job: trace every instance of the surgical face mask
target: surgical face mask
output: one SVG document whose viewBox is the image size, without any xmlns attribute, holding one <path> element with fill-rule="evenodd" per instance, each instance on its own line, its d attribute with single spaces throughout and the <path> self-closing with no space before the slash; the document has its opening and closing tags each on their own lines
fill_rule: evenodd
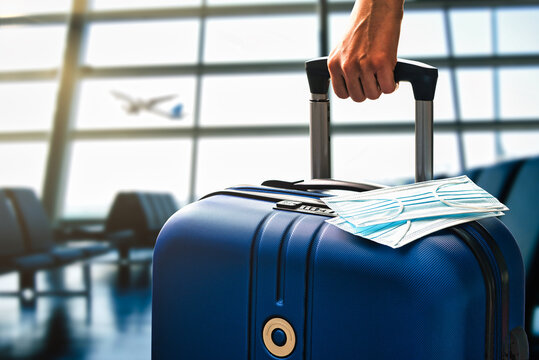
<svg viewBox="0 0 539 360">
<path fill-rule="evenodd" d="M 324 198 L 322 200 L 342 218 L 357 228 L 361 228 L 386 223 L 397 223 L 414 219 L 433 218 L 470 214 L 478 214 L 504 211 L 508 209 L 489 193 L 479 187 L 465 176 L 425 182 L 376 190 L 349 195 Z"/>
<path fill-rule="evenodd" d="M 395 248 L 401 247 L 433 232 L 469 221 L 473 221 L 489 217 L 503 215 L 502 210 L 509 210 L 505 206 L 485 191 L 477 186 L 466 177 L 461 177 L 432 181 L 377 190 L 351 195 L 331 197 L 322 199 L 340 216 L 326 221 L 355 235 Z"/>
<path fill-rule="evenodd" d="M 420 219 L 374 225 L 362 227 L 358 227 L 339 217 L 327 220 L 327 222 L 340 228 L 350 233 L 393 248 L 398 248 L 436 231 L 461 224 L 466 222 L 479 220 L 484 218 L 503 215 L 503 212 L 490 212 L 488 213 L 473 213 L 460 216 Z"/>
</svg>

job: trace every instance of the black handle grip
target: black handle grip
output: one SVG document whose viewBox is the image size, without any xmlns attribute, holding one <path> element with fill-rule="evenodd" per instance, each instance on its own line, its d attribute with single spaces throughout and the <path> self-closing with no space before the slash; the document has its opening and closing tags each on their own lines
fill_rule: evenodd
<svg viewBox="0 0 539 360">
<path fill-rule="evenodd" d="M 274 187 L 283 189 L 300 190 L 306 191 L 311 190 L 344 190 L 360 192 L 378 189 L 385 187 L 386 186 L 372 183 L 357 183 L 337 180 L 329 179 L 312 179 L 312 180 L 292 182 L 277 180 L 268 180 L 261 184 L 264 186 Z"/>
<path fill-rule="evenodd" d="M 430 101 L 434 99 L 436 84 L 438 76 L 438 70 L 432 66 L 418 62 L 402 59 L 398 59 L 394 72 L 395 82 L 406 81 L 411 83 L 413 90 L 415 100 Z M 329 84 L 330 76 L 327 64 L 327 57 L 320 57 L 306 62 L 306 70 L 311 93 L 316 94 L 326 94 L 329 89 Z"/>
<path fill-rule="evenodd" d="M 305 62 L 305 67 L 307 74 L 310 91 L 313 94 L 327 94 L 329 89 L 329 85 L 330 75 L 327 63 L 328 56 L 309 60 Z"/>
</svg>

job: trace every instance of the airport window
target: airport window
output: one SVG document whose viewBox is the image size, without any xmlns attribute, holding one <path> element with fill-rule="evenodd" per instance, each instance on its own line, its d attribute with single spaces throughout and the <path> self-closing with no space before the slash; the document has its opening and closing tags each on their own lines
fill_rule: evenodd
<svg viewBox="0 0 539 360">
<path fill-rule="evenodd" d="M 69 178 L 68 178 L 63 212 L 67 218 L 95 217 L 99 218 L 108 212 L 111 201 L 118 191 L 140 190 L 168 192 L 173 193 L 180 204 L 185 204 L 187 200 L 191 154 L 191 141 L 186 139 L 141 139 L 137 140 L 80 140 L 75 142 L 72 149 Z"/>
<path fill-rule="evenodd" d="M 514 158 L 520 158 L 533 156 L 539 153 L 539 131 L 525 131 L 505 132 L 501 133 L 501 142 L 503 146 L 505 157 L 509 159 Z"/>
<path fill-rule="evenodd" d="M 464 143 L 464 147 L 466 150 L 466 163 L 468 168 L 473 168 L 494 163 L 496 160 L 496 136 L 495 132 L 490 131 L 488 132 L 475 132 L 465 133 L 463 137 Z"/>
<path fill-rule="evenodd" d="M 240 18 L 241 17 L 207 19 L 204 59 L 207 63 L 223 62 L 275 61 L 294 60 L 301 60 L 317 56 L 318 52 L 316 37 L 317 32 L 316 15 L 304 15 L 300 16 L 272 16 Z"/>
<path fill-rule="evenodd" d="M 92 9 L 97 10 L 111 10 L 134 9 L 164 8 L 183 7 L 200 6 L 203 0 L 161 0 L 157 1 L 153 0 L 92 0 L 91 5 Z"/>
<path fill-rule="evenodd" d="M 7 82 L 0 82 L 0 108 L 3 110 L 0 118 L 0 131 L 46 131 L 50 130 L 56 101 L 57 85 L 55 81 L 46 80 L 44 81 L 29 81 Z"/>
<path fill-rule="evenodd" d="M 307 136 L 260 136 L 246 138 L 242 137 L 212 138 L 201 139 L 199 145 L 199 154 L 197 170 L 197 196 L 202 196 L 213 191 L 221 190 L 224 183 L 237 185 L 242 184 L 261 184 L 263 181 L 276 178 L 281 180 L 294 181 L 305 179 L 309 173 L 309 140 Z"/>
<path fill-rule="evenodd" d="M 378 100 L 374 101 L 367 100 L 360 104 L 354 102 L 349 99 L 340 99 L 336 96 L 332 96 L 331 110 L 332 112 L 332 122 L 337 123 L 353 123 L 362 122 L 367 123 L 382 122 L 386 123 L 401 122 L 413 122 L 415 114 L 412 89 L 408 83 L 402 83 L 396 92 L 386 95 L 382 95 Z"/>
<path fill-rule="evenodd" d="M 3 49 L 0 59 L 0 71 L 8 71 L 38 69 L 46 69 L 55 68 L 61 65 L 61 59 L 64 47 L 66 28 L 64 25 L 55 25 L 23 26 L 7 25 L 9 26 L 2 26 L 0 33 L 0 48 Z M 17 44 L 15 48 L 13 44 Z"/>
<path fill-rule="evenodd" d="M 334 177 L 338 179 L 352 179 L 352 181 L 361 181 L 358 179 L 386 184 L 401 183 L 409 181 L 414 178 L 414 134 L 389 133 L 389 134 L 341 135 L 333 136 L 333 163 Z M 458 172 L 458 155 L 457 138 L 455 134 L 436 134 L 434 140 L 434 155 L 436 159 L 434 170 L 438 174 L 453 174 Z M 374 167 L 378 170 L 375 175 L 367 171 L 361 171 L 361 169 L 370 169 Z"/>
<path fill-rule="evenodd" d="M 434 157 L 436 161 L 434 165 L 434 173 L 440 176 L 451 176 L 460 172 L 459 160 L 458 158 L 459 154 L 458 141 L 458 135 L 453 132 L 446 132 L 442 133 L 438 133 L 434 135 Z"/>
<path fill-rule="evenodd" d="M 539 52 L 539 44 L 536 35 L 539 31 L 539 10 L 537 7 L 529 8 L 524 7 L 515 9 L 502 8 L 497 11 L 497 20 L 499 28 L 497 33 L 499 41 L 498 50 L 500 54 L 531 54 Z"/>
<path fill-rule="evenodd" d="M 251 5 L 253 4 L 253 0 L 206 0 L 208 5 L 235 5 L 246 4 Z M 297 3 L 315 3 L 317 0 L 260 0 L 255 3 L 260 4 L 276 4 Z"/>
<path fill-rule="evenodd" d="M 17 16 L 23 14 L 36 14 L 59 13 L 66 13 L 70 10 L 71 0 L 23 0 L 25 1 L 17 0 L 2 0 L 0 3 L 0 13 L 3 16 Z"/>
<path fill-rule="evenodd" d="M 481 54 L 486 55 L 492 54 L 493 50 L 492 17 L 492 11 L 488 9 L 476 9 L 472 10 L 464 9 L 456 9 L 449 12 L 450 16 L 450 21 L 451 35 L 453 40 L 454 54 L 458 56 L 477 55 Z M 470 28 L 481 29 L 481 31 L 470 31 Z"/>
<path fill-rule="evenodd" d="M 255 75 L 243 74 L 205 76 L 202 81 L 201 118 L 201 126 L 252 125 L 274 125 L 291 123 L 304 124 L 308 121 L 308 108 L 306 104 L 308 97 L 306 93 L 305 75 L 301 73 L 295 73 Z"/>
<path fill-rule="evenodd" d="M 78 163 L 85 160 L 113 165 L 98 147 L 104 146 L 121 161 L 132 164 L 154 141 L 167 143 L 166 149 L 174 149 L 174 140 L 184 145 L 175 171 L 183 173 L 176 186 L 162 183 L 157 187 L 175 192 L 183 202 L 193 201 L 208 189 L 233 185 L 237 177 L 213 176 L 219 173 L 238 173 L 237 182 L 248 182 L 251 171 L 242 169 L 237 161 L 221 156 L 219 162 L 211 158 L 214 151 L 236 157 L 242 142 L 266 145 L 253 151 L 264 162 L 272 162 L 273 143 L 301 152 L 297 159 L 308 157 L 308 147 L 299 151 L 298 143 L 307 144 L 308 96 L 302 61 L 321 54 L 325 37 L 330 49 L 336 45 L 346 28 L 353 1 L 328 1 L 327 13 L 319 14 L 316 0 L 214 0 L 158 1 L 94 0 L 88 2 L 88 16 L 81 18 L 80 52 L 75 55 L 72 99 L 67 100 L 71 110 L 68 119 L 54 119 L 55 106 L 60 103 L 55 97 L 67 30 L 65 13 L 71 10 L 71 2 L 59 1 L 47 8 L 33 1 L 24 10 L 14 1 L 3 2 L 2 9 L 13 16 L 0 33 L 0 47 L 7 48 L 16 41 L 18 51 L 0 59 L 0 88 L 5 104 L 0 128 L 11 147 L 19 141 L 46 142 L 53 123 L 66 128 L 67 166 L 60 167 L 63 173 L 41 175 L 65 180 L 69 187 L 54 200 L 62 210 L 55 215 L 69 218 L 84 217 L 84 201 L 89 200 L 88 217 L 104 217 L 114 191 L 121 190 L 122 176 L 101 197 L 75 198 L 87 175 Z M 532 96 L 521 97 L 517 94 L 537 92 L 537 66 L 534 60 L 539 53 L 534 36 L 539 10 L 534 6 L 495 6 L 471 4 L 467 6 L 425 4 L 421 1 L 406 2 L 398 56 L 432 63 L 440 69 L 435 102 L 436 149 L 435 171 L 456 175 L 472 167 L 536 153 L 534 140 L 537 132 L 523 130 L 527 123 L 536 130 L 539 110 Z M 410 178 L 412 174 L 408 151 L 413 131 L 414 108 L 410 85 L 402 84 L 396 93 L 360 104 L 332 96 L 333 152 L 334 176 L 355 181 L 366 178 L 364 167 L 376 166 L 367 179 L 375 181 Z M 269 166 L 267 176 L 274 178 L 306 178 L 309 174 L 307 161 L 289 172 L 289 164 Z M 148 100 L 166 98 L 150 111 L 128 111 L 132 100 Z M 371 152 L 375 154 L 391 153 L 372 163 L 361 157 Z M 152 177 L 140 177 L 139 188 L 152 188 Z M 33 107 L 23 107 L 25 94 L 33 96 Z M 40 163 L 60 161 L 39 155 Z M 396 169 L 378 164 L 400 162 Z M 30 21 L 37 12 L 39 25 Z M 322 15 L 328 20 L 326 28 L 320 21 Z M 89 166 L 98 174 L 100 164 Z"/>
<path fill-rule="evenodd" d="M 333 48 L 338 45 L 343 35 L 345 34 L 346 26 L 349 20 L 349 13 L 338 12 L 340 13 L 336 13 L 330 14 L 329 19 L 329 27 L 328 31 L 329 33 L 329 37 L 330 47 Z"/>
<path fill-rule="evenodd" d="M 403 19 L 400 39 L 399 44 L 399 56 L 411 58 L 422 56 L 442 57 L 448 55 L 448 48 L 447 39 L 444 26 L 444 11 L 410 11 Z"/>
<path fill-rule="evenodd" d="M 457 117 L 455 112 L 453 87 L 454 85 L 451 78 L 451 70 L 444 68 L 439 68 L 439 73 L 435 96 L 434 118 L 436 122 L 440 122 L 455 121 Z"/>
<path fill-rule="evenodd" d="M 501 68 L 499 76 L 500 86 L 500 117 L 505 120 L 518 119 L 537 119 L 539 116 L 539 105 L 536 96 L 523 96 L 523 95 L 539 94 L 539 67 L 533 66 L 534 67 L 512 68 Z"/>
<path fill-rule="evenodd" d="M 42 190 L 47 154 L 47 143 L 44 141 L 22 141 L 4 142 L 0 142 L 0 168 L 2 169 L 0 179 L 0 187 L 27 187 L 31 188 L 39 194 Z"/>
<path fill-rule="evenodd" d="M 492 69 L 480 69 L 460 68 L 456 70 L 456 80 L 458 87 L 459 100 L 461 116 L 464 121 L 468 120 L 483 121 L 492 120 L 494 117 L 494 96 L 493 89 L 494 73 Z"/>
<path fill-rule="evenodd" d="M 195 63 L 197 59 L 198 37 L 198 30 L 199 22 L 195 20 L 184 20 L 180 21 L 136 21 L 124 23 L 101 23 L 90 25 L 88 39 L 88 46 L 86 52 L 86 64 L 94 66 L 145 65 L 150 64 Z"/>
</svg>

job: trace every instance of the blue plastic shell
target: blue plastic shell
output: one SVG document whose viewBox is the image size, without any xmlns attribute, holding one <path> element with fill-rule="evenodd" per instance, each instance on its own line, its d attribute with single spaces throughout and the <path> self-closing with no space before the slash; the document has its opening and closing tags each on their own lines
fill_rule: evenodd
<svg viewBox="0 0 539 360">
<path fill-rule="evenodd" d="M 279 359 L 268 351 L 262 339 L 262 329 L 268 320 L 275 317 L 286 319 L 293 327 L 296 341 L 293 351 L 286 359 L 300 360 L 357 359 L 393 360 L 398 359 L 428 360 L 485 359 L 486 295 L 484 275 L 471 249 L 451 230 L 441 231 L 399 249 L 392 249 L 349 234 L 325 222 L 327 217 L 273 209 L 274 202 L 224 195 L 215 195 L 185 207 L 171 218 L 160 233 L 154 253 L 152 359 L 217 359 L 246 360 Z M 522 259 L 512 236 L 497 219 L 480 222 L 498 243 L 507 264 L 510 285 L 509 329 L 523 325 L 523 298 L 524 280 Z"/>
</svg>

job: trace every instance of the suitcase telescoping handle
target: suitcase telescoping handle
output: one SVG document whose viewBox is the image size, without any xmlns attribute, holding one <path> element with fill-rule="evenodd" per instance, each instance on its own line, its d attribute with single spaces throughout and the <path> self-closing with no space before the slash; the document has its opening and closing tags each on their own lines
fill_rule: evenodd
<svg viewBox="0 0 539 360">
<path fill-rule="evenodd" d="M 413 61 L 399 59 L 394 70 L 395 82 L 406 81 L 411 83 L 416 103 L 415 138 L 416 147 L 415 152 L 415 178 L 416 182 L 431 180 L 433 176 L 433 102 L 438 74 L 438 70 L 428 65 Z M 313 179 L 331 178 L 330 148 L 329 102 L 328 95 L 330 75 L 327 65 L 327 57 L 322 57 L 305 62 L 311 95 L 310 103 L 311 113 L 310 131 L 311 151 L 311 174 Z"/>
</svg>

